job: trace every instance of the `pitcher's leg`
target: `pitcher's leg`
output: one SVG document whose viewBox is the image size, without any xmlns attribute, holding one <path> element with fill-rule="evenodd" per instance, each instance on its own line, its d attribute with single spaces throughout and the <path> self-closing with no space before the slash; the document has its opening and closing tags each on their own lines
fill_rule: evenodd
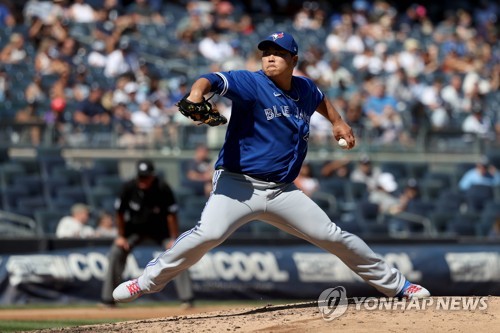
<svg viewBox="0 0 500 333">
<path fill-rule="evenodd" d="M 302 238 L 335 255 L 364 280 L 368 283 L 387 296 L 395 296 L 404 287 L 405 279 L 399 270 L 389 266 L 384 260 L 375 254 L 361 238 L 342 230 L 331 221 L 324 211 L 302 192 L 298 190 L 290 190 L 283 193 L 268 203 L 267 210 L 268 214 L 273 221 L 284 226 L 283 230 Z"/>
<path fill-rule="evenodd" d="M 194 264 L 202 258 L 204 254 L 214 247 L 220 244 L 238 228 L 245 223 L 251 220 L 255 214 L 250 204 L 238 201 L 222 195 L 212 195 L 209 199 L 205 207 L 201 216 L 201 220 L 196 227 L 186 232 L 179 237 L 171 248 L 160 255 L 155 259 L 148 263 L 143 273 L 138 279 L 139 285 L 144 293 L 149 293 L 156 292 L 164 288 L 165 285 L 181 272 Z"/>
</svg>

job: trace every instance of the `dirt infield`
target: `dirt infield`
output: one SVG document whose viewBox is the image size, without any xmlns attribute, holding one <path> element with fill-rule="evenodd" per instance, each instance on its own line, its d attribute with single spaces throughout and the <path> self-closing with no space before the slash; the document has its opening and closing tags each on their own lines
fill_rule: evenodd
<svg viewBox="0 0 500 333">
<path fill-rule="evenodd" d="M 370 332 L 420 332 L 497 332 L 500 325 L 500 297 L 487 297 L 487 309 L 479 310 L 444 310 L 431 306 L 423 310 L 419 308 L 411 310 L 407 309 L 377 310 L 369 311 L 365 308 L 357 309 L 355 304 L 351 304 L 344 315 L 331 321 L 324 321 L 314 301 L 313 302 L 228 309 L 227 304 L 223 307 L 212 306 L 208 307 L 201 306 L 186 310 L 171 307 L 139 308 L 122 308 L 107 310 L 91 308 L 68 310 L 9 310 L 0 312 L 0 319 L 23 319 L 94 318 L 98 319 L 109 318 L 136 319 L 117 323 L 84 326 L 61 329 L 40 330 L 35 332 L 41 333 L 56 332 L 98 333 L 111 332 L 145 332 L 261 332 L 312 332 L 316 333 L 331 332 L 347 332 L 351 333 Z"/>
</svg>

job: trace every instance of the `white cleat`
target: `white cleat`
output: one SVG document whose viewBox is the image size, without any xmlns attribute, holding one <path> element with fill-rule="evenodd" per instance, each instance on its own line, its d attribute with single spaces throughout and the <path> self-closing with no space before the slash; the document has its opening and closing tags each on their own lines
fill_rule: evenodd
<svg viewBox="0 0 500 333">
<path fill-rule="evenodd" d="M 113 294 L 113 299 L 117 302 L 125 303 L 133 301 L 139 297 L 144 294 L 139 285 L 137 279 L 133 279 L 122 283 L 114 289 Z"/>
<path fill-rule="evenodd" d="M 419 299 L 430 297 L 430 292 L 425 288 L 417 284 L 412 283 L 408 281 L 406 281 L 404 286 L 402 290 L 395 296 L 397 297 L 410 299 L 414 298 Z"/>
</svg>

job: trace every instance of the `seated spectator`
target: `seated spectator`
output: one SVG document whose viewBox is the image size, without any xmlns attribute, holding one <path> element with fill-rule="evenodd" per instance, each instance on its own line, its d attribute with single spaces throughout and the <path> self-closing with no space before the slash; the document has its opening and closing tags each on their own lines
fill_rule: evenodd
<svg viewBox="0 0 500 333">
<path fill-rule="evenodd" d="M 125 92 L 126 100 L 126 104 L 128 109 L 133 113 L 137 112 L 141 109 L 140 108 L 138 96 L 139 85 L 136 82 L 132 81 L 127 83 L 126 83 L 123 89 L 124 94 Z"/>
<path fill-rule="evenodd" d="M 71 68 L 78 66 L 79 59 L 77 61 L 76 52 L 80 47 L 79 43 L 74 37 L 69 37 L 60 43 L 57 50 L 58 54 L 58 59 L 67 65 L 71 72 Z"/>
<path fill-rule="evenodd" d="M 127 9 L 127 14 L 131 16 L 136 24 L 149 24 L 147 23 L 164 24 L 165 22 L 164 17 L 158 12 L 153 9 L 150 5 L 147 0 L 136 0 L 128 6 Z"/>
<path fill-rule="evenodd" d="M 46 100 L 47 99 L 47 95 L 42 86 L 42 78 L 39 74 L 35 74 L 32 80 L 28 85 L 25 90 L 25 97 L 27 101 L 42 102 Z"/>
<path fill-rule="evenodd" d="M 437 130 L 444 129 L 450 125 L 451 118 L 449 113 L 445 106 L 441 97 L 441 91 L 443 87 L 443 78 L 438 77 L 433 80 L 432 85 L 426 87 L 421 91 L 420 101 L 428 108 L 432 127 Z"/>
<path fill-rule="evenodd" d="M 401 68 L 400 68 L 391 74 L 387 77 L 386 86 L 386 91 L 388 95 L 392 96 L 399 101 L 401 101 L 408 104 L 414 101 L 414 97 L 411 92 L 409 79 L 407 73 Z"/>
<path fill-rule="evenodd" d="M 198 45 L 199 51 L 203 57 L 212 62 L 216 63 L 220 63 L 226 59 L 232 56 L 234 51 L 229 42 L 224 37 L 213 30 L 208 30 L 205 37 L 200 41 Z"/>
<path fill-rule="evenodd" d="M 421 195 L 417 180 L 413 178 L 409 178 L 399 196 L 399 201 L 398 205 L 393 206 L 389 213 L 393 214 L 397 214 L 401 212 L 407 211 L 411 205 L 411 203 L 418 202 L 421 200 Z"/>
<path fill-rule="evenodd" d="M 7 97 L 9 93 L 9 76 L 6 72 L 4 67 L 0 65 L 0 102 L 4 102 Z"/>
<path fill-rule="evenodd" d="M 25 41 L 23 36 L 19 33 L 13 33 L 10 37 L 9 42 L 4 46 L 0 52 L 0 62 L 8 64 L 17 64 L 25 60 L 27 56 L 25 49 Z"/>
<path fill-rule="evenodd" d="M 88 98 L 90 92 L 91 86 L 90 80 L 88 78 L 88 72 L 87 68 L 83 65 L 79 65 L 76 69 L 73 77 L 68 83 L 68 92 L 71 96 L 76 102 L 80 102 Z"/>
<path fill-rule="evenodd" d="M 365 120 L 362 108 L 362 104 L 359 100 L 361 95 L 356 93 L 349 99 L 345 113 L 345 120 L 352 129 L 354 134 L 358 138 L 363 138 L 365 130 Z"/>
<path fill-rule="evenodd" d="M 500 216 L 497 216 L 493 224 L 492 225 L 490 230 L 488 234 L 488 238 L 494 240 L 500 240 Z"/>
<path fill-rule="evenodd" d="M 443 100 L 451 109 L 453 114 L 457 114 L 465 112 L 465 98 L 464 94 L 462 90 L 462 79 L 460 75 L 457 74 L 452 76 L 448 85 L 447 85 L 441 90 L 440 95 Z"/>
<path fill-rule="evenodd" d="M 60 221 L 57 227 L 56 232 L 56 238 L 90 238 L 95 236 L 95 230 L 91 226 L 87 225 L 90 215 L 89 207 L 84 204 L 78 203 L 71 206 L 71 215 L 63 217 Z"/>
<path fill-rule="evenodd" d="M 423 219 L 421 211 L 411 208 L 420 202 L 420 190 L 417 181 L 412 178 L 408 180 L 399 197 L 399 203 L 391 207 L 388 212 L 389 215 L 395 215 L 388 221 L 389 229 L 393 234 L 407 234 L 411 232 L 421 232 L 423 226 L 410 221 L 416 221 L 420 218 Z M 407 219 L 411 217 L 411 220 Z"/>
<path fill-rule="evenodd" d="M 369 123 L 378 139 L 385 143 L 397 141 L 403 132 L 403 126 L 401 117 L 397 111 L 397 100 L 386 94 L 385 87 L 381 81 L 376 81 L 372 87 L 372 91 L 363 106 L 364 112 L 368 119 Z"/>
<path fill-rule="evenodd" d="M 87 99 L 80 103 L 74 114 L 73 120 L 76 127 L 80 129 L 85 130 L 86 125 L 98 124 L 102 125 L 109 126 L 111 122 L 111 118 L 107 110 L 102 106 L 101 99 L 103 95 L 103 89 L 97 85 L 92 85 L 90 93 Z"/>
<path fill-rule="evenodd" d="M 55 41 L 50 39 L 45 39 L 41 41 L 40 47 L 37 49 L 37 53 L 35 55 L 35 68 L 36 72 L 43 76 L 44 75 L 58 74 L 69 71 L 68 64 L 58 58 L 58 53 L 57 46 Z"/>
<path fill-rule="evenodd" d="M 472 108 L 471 113 L 465 118 L 462 124 L 462 129 L 465 133 L 469 133 L 477 135 L 477 137 L 484 139 L 495 139 L 495 130 L 493 122 L 490 117 L 485 114 L 482 103 L 476 103 Z"/>
<path fill-rule="evenodd" d="M 353 82 L 353 76 L 346 68 L 342 66 L 339 59 L 334 58 L 330 61 L 329 66 L 322 74 L 322 80 L 329 90 L 329 95 L 336 95 L 346 90 L 352 86 Z"/>
<path fill-rule="evenodd" d="M 109 53 L 106 60 L 106 64 L 104 68 L 104 73 L 106 77 L 110 78 L 114 78 L 120 75 L 124 74 L 128 72 L 135 72 L 139 67 L 139 63 L 137 54 L 133 51 L 127 38 L 123 37 L 118 43 L 118 48 Z"/>
<path fill-rule="evenodd" d="M 373 165 L 372 161 L 368 155 L 362 155 L 358 162 L 358 163 L 350 175 L 350 181 L 355 182 L 366 183 L 368 191 L 372 191 L 376 189 L 377 185 L 377 180 L 382 172 L 380 167 Z"/>
<path fill-rule="evenodd" d="M 394 177 L 391 173 L 381 173 L 376 180 L 376 185 L 375 189 L 371 191 L 368 197 L 369 201 L 378 205 L 381 213 L 387 214 L 391 214 L 398 209 L 400 202 L 396 192 L 398 185 Z"/>
<path fill-rule="evenodd" d="M 136 131 L 133 123 L 131 119 L 131 112 L 129 111 L 124 103 L 119 103 L 112 108 L 112 119 L 113 129 L 116 134 L 118 138 L 117 143 L 119 147 L 126 147 L 130 148 L 134 147 L 138 145 L 143 145 L 144 143 L 142 136 L 136 134 Z"/>
<path fill-rule="evenodd" d="M 7 5 L 3 3 L 0 3 L 0 28 L 3 29 L 6 27 L 13 27 L 16 23 L 15 17 L 14 16 Z"/>
<path fill-rule="evenodd" d="M 197 195 L 209 195 L 211 189 L 213 172 L 212 163 L 209 153 L 208 147 L 204 145 L 198 145 L 195 150 L 194 157 L 187 162 L 185 173 L 187 181 L 185 185 L 192 189 Z"/>
<path fill-rule="evenodd" d="M 19 135 L 19 141 L 23 143 L 29 143 L 34 146 L 38 146 L 41 142 L 41 137 L 42 131 L 41 127 L 44 123 L 43 118 L 39 116 L 36 109 L 37 105 L 37 101 L 29 100 L 28 105 L 24 108 L 18 111 L 15 116 L 15 123 L 19 124 L 24 125 L 20 130 Z"/>
<path fill-rule="evenodd" d="M 404 51 L 400 52 L 398 57 L 398 61 L 400 65 L 407 73 L 411 73 L 413 75 L 417 75 L 422 73 L 425 66 L 422 58 L 420 54 L 420 50 L 421 46 L 419 41 L 413 38 L 408 38 L 404 43 Z"/>
<path fill-rule="evenodd" d="M 102 68 L 105 67 L 107 61 L 106 46 L 105 41 L 101 40 L 96 40 L 90 45 L 92 46 L 92 50 L 88 53 L 87 58 L 88 65 L 92 67 Z"/>
<path fill-rule="evenodd" d="M 195 2 L 190 1 L 187 6 L 188 16 L 180 19 L 179 20 L 176 27 L 176 35 L 179 40 L 186 43 L 193 43 L 197 42 L 203 38 L 203 31 L 206 31 L 211 25 L 212 18 L 208 15 L 204 15 L 202 11 L 201 11 L 195 7 Z"/>
<path fill-rule="evenodd" d="M 50 132 L 50 137 L 51 143 L 56 144 L 64 144 L 66 140 L 67 133 L 69 129 L 64 115 L 66 107 L 66 99 L 59 97 L 55 97 L 57 98 L 52 99 L 50 105 L 50 109 L 43 113 L 43 118 Z"/>
<path fill-rule="evenodd" d="M 162 134 L 161 128 L 161 124 L 157 120 L 151 113 L 151 104 L 149 101 L 145 101 L 140 104 L 138 111 L 132 112 L 131 120 L 134 125 L 136 134 L 144 136 L 145 143 L 151 144 L 160 139 Z"/>
<path fill-rule="evenodd" d="M 295 180 L 294 183 L 298 188 L 308 196 L 312 196 L 313 193 L 319 190 L 319 184 L 318 179 L 313 176 L 311 167 L 309 163 L 304 163 L 301 168 L 299 174 Z"/>
<path fill-rule="evenodd" d="M 113 215 L 105 211 L 99 212 L 99 214 L 96 226 L 95 235 L 96 237 L 107 238 L 116 238 L 118 235 L 118 231 L 113 218 Z"/>
<path fill-rule="evenodd" d="M 213 15 L 213 22 L 212 26 L 218 33 L 225 34 L 229 33 L 236 29 L 237 25 L 237 20 L 234 14 L 234 7 L 230 1 L 220 1 L 214 6 Z"/>
<path fill-rule="evenodd" d="M 373 75 L 377 75 L 381 73 L 383 69 L 383 62 L 379 57 L 375 55 L 373 48 L 366 47 L 363 53 L 357 54 L 353 57 L 353 61 L 352 66 L 358 71 L 364 73 L 368 73 Z"/>
<path fill-rule="evenodd" d="M 67 18 L 72 21 L 80 23 L 89 23 L 94 22 L 96 18 L 96 14 L 93 8 L 89 4 L 85 3 L 85 0 L 74 0 L 67 11 Z"/>
<path fill-rule="evenodd" d="M 480 185 L 495 186 L 500 185 L 500 173 L 493 164 L 492 165 L 487 156 L 483 156 L 479 162 L 477 162 L 475 167 L 467 171 L 462 177 L 459 182 L 459 189 L 463 191 L 467 191 L 472 185 Z"/>
<path fill-rule="evenodd" d="M 346 158 L 340 158 L 342 159 L 337 159 L 326 163 L 322 166 L 321 171 L 321 176 L 325 178 L 349 179 L 351 171 L 350 166 L 350 160 Z"/>
<path fill-rule="evenodd" d="M 69 35 L 69 30 L 67 26 L 63 23 L 63 19 L 58 18 L 53 21 L 48 21 L 44 19 L 37 14 L 31 18 L 31 24 L 28 31 L 28 37 L 37 51 L 43 43 L 47 40 L 54 40 L 57 42 L 63 42 Z"/>
</svg>

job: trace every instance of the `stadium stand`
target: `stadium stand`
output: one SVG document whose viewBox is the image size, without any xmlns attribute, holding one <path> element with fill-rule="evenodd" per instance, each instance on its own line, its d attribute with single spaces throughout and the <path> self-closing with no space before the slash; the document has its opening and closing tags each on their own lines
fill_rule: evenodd
<svg viewBox="0 0 500 333">
<path fill-rule="evenodd" d="M 50 17 L 50 11 L 61 9 L 51 2 L 19 1 L 10 8 L 17 18 L 14 26 L 6 26 L 0 21 L 0 55 L 14 33 L 20 33 L 25 39 L 25 57 L 22 62 L 7 56 L 0 64 L 0 187 L 2 211 L 34 218 L 45 234 L 53 233 L 49 219 L 59 215 L 76 201 L 88 203 L 94 209 L 110 210 L 125 176 L 122 166 L 133 157 L 150 152 L 159 158 L 170 158 L 180 165 L 198 144 L 211 142 L 212 129 L 187 123 L 176 112 L 175 103 L 185 92 L 181 82 L 191 82 L 205 71 L 226 70 L 234 63 L 255 71 L 258 61 L 255 46 L 261 37 L 280 29 L 290 31 L 301 44 L 297 74 L 311 77 L 342 111 L 358 134 L 358 148 L 351 152 L 340 153 L 333 140 L 321 140 L 317 131 L 311 130 L 310 151 L 312 172 L 317 175 L 325 162 L 342 156 L 355 162 L 360 154 L 370 152 L 383 171 L 395 175 L 400 188 L 410 178 L 415 178 L 421 188 L 422 202 L 411 207 L 412 213 L 427 216 L 440 235 L 486 236 L 500 205 L 500 184 L 487 189 L 476 187 L 464 193 L 458 191 L 458 180 L 484 153 L 495 167 L 500 168 L 500 105 L 497 31 L 470 1 L 466 9 L 473 18 L 469 24 L 461 27 L 455 43 L 446 26 L 440 5 L 427 6 L 427 15 L 416 20 L 405 16 L 410 2 L 387 3 L 386 10 L 355 13 L 350 1 L 322 2 L 326 16 L 321 23 L 311 18 L 298 22 L 295 16 L 301 8 L 302 2 L 279 1 L 276 15 L 262 12 L 243 1 L 234 1 L 233 26 L 227 29 L 209 25 L 214 11 L 181 1 L 163 1 L 158 11 L 162 22 L 147 18 L 134 22 L 126 10 L 128 1 L 120 8 L 103 8 L 103 1 L 86 1 L 96 12 L 103 10 L 105 16 L 88 23 L 78 22 L 70 17 Z M 367 200 L 367 184 L 333 179 L 320 179 L 321 190 L 312 197 L 339 224 L 368 235 L 389 235 L 386 216 L 381 216 Z M 382 126 L 366 117 L 366 101 L 375 80 L 382 80 L 396 100 L 400 120 L 384 119 Z M 206 198 L 194 196 L 182 186 L 182 172 L 170 172 L 169 176 L 180 204 L 181 229 L 185 230 L 195 224 Z M 233 47 L 235 53 L 227 59 L 216 61 L 206 58 L 198 48 L 210 28 L 219 29 L 221 38 Z M 74 114 L 88 103 L 87 97 L 97 83 L 104 91 L 100 103 L 106 111 L 95 123 L 79 126 Z M 464 130 L 464 123 L 477 104 L 486 117 L 472 132 Z M 244 227 L 238 234 L 246 236 L 277 232 L 260 221 Z M 143 129 L 132 119 L 142 103 L 148 103 L 150 127 Z M 32 101 L 26 97 L 36 75 L 41 77 L 41 90 Z M 360 117 L 352 120 L 346 112 L 353 100 L 362 110 Z M 190 30 L 193 11 L 204 19 L 202 28 Z M 230 116 L 228 99 L 216 99 L 218 109 Z M 139 87 L 134 98 L 124 92 L 124 85 L 133 82 Z M 462 78 L 462 86 L 453 92 L 450 87 L 454 73 Z M 126 59 L 123 72 L 112 72 L 113 61 Z M 459 8 L 447 8 L 455 21 L 452 31 L 457 31 Z M 52 101 L 57 97 L 65 99 L 64 108 L 54 108 Z M 101 41 L 108 51 L 99 55 L 94 41 Z M 328 65 L 332 59 L 338 60 L 340 69 L 334 71 Z M 241 24 L 244 13 L 252 18 L 247 25 Z M 37 16 L 51 23 L 38 27 Z M 433 91 L 436 81 L 443 81 L 439 92 Z M 29 105 L 34 106 L 35 114 L 26 114 Z M 403 79 L 396 74 L 398 67 L 403 69 Z M 401 41 L 411 39 L 415 49 Z M 379 35 L 373 32 L 387 29 L 387 34 Z M 478 214 L 474 223 L 467 214 Z M 100 150 L 118 152 L 108 156 Z M 493 1 L 485 1 L 486 5 L 495 7 Z M 347 74 L 339 79 L 341 69 Z M 84 72 L 82 82 L 76 79 Z"/>
</svg>

